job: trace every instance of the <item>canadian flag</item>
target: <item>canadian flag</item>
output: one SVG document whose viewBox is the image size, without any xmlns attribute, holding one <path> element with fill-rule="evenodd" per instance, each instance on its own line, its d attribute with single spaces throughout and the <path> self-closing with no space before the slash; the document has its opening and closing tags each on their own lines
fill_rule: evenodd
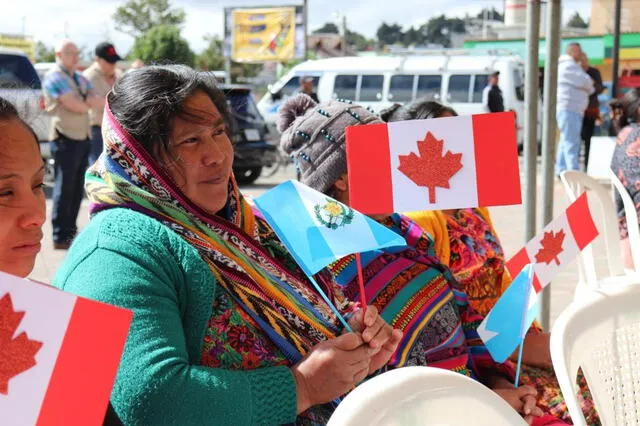
<svg viewBox="0 0 640 426">
<path fill-rule="evenodd" d="M 521 195 L 515 117 L 513 112 L 440 118 L 348 127 L 346 132 L 350 203 L 353 208 L 367 214 L 379 214 L 399 212 L 521 204 Z"/>
<path fill-rule="evenodd" d="M 555 219 L 544 228 L 541 233 L 530 241 L 514 256 L 510 259 L 506 266 L 512 277 L 517 276 L 528 263 L 534 264 L 534 276 L 533 286 L 538 293 L 552 281 L 565 266 L 569 263 L 589 244 L 598 236 L 598 231 L 591 214 L 589 207 L 587 193 L 583 193 L 580 197 L 567 208 L 564 213 Z"/>
<path fill-rule="evenodd" d="M 0 423 L 13 426 L 102 425 L 132 316 L 130 311 L 89 300 L 66 293 L 52 287 L 0 273 Z"/>
</svg>

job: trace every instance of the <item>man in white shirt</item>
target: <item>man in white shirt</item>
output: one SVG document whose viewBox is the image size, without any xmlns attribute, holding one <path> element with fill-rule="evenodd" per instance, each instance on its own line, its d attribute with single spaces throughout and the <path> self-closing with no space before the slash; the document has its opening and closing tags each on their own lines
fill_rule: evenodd
<svg viewBox="0 0 640 426">
<path fill-rule="evenodd" d="M 556 117 L 560 135 L 560 141 L 557 154 L 555 174 L 559 176 L 565 170 L 580 170 L 579 157 L 581 142 L 581 133 L 584 114 L 589 102 L 589 96 L 595 91 L 593 79 L 583 70 L 580 64 L 583 52 L 579 43 L 571 43 L 567 48 L 566 54 L 559 58 Z"/>
</svg>

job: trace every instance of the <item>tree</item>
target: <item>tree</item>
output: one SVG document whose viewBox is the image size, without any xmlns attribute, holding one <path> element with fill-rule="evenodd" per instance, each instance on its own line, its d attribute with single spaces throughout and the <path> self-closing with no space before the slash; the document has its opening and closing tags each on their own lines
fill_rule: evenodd
<svg viewBox="0 0 640 426">
<path fill-rule="evenodd" d="M 191 66 L 194 66 L 195 55 L 191 50 L 187 41 L 181 37 L 179 28 L 171 25 L 163 25 L 152 28 L 144 34 L 136 39 L 129 57 L 139 58 L 146 63 L 161 62 L 170 62 L 183 64 Z"/>
<path fill-rule="evenodd" d="M 336 24 L 329 22 L 330 23 L 326 23 L 321 27 L 312 32 L 314 33 L 312 34 L 338 34 L 341 32 L 340 31 Z"/>
<path fill-rule="evenodd" d="M 357 51 L 361 51 L 370 50 L 375 48 L 375 41 L 368 39 L 363 35 L 357 32 L 352 31 L 347 28 L 346 31 L 346 43 L 351 46 Z"/>
<path fill-rule="evenodd" d="M 427 23 L 423 24 L 418 30 L 425 43 L 439 44 L 445 47 L 449 47 L 451 43 L 450 36 L 451 33 L 464 33 L 466 30 L 466 25 L 464 20 L 459 18 L 447 18 L 444 14 L 430 19 Z"/>
<path fill-rule="evenodd" d="M 392 45 L 400 43 L 403 41 L 404 34 L 400 25 L 396 24 L 389 25 L 385 22 L 383 22 L 378 29 L 376 33 L 379 45 L 382 47 L 386 45 Z"/>
<path fill-rule="evenodd" d="M 207 35 L 203 38 L 208 42 L 208 45 L 202 53 L 197 58 L 196 63 L 197 67 L 203 70 L 219 70 L 224 68 L 225 62 L 222 39 L 216 36 Z"/>
<path fill-rule="evenodd" d="M 138 37 L 145 33 L 156 26 L 163 25 L 181 26 L 186 20 L 185 11 L 181 8 L 172 9 L 168 0 L 130 0 L 125 4 L 117 8 L 113 16 L 117 29 L 134 37 Z"/>
<path fill-rule="evenodd" d="M 504 22 L 504 16 L 497 11 L 494 6 L 490 8 L 486 8 L 479 12 L 477 16 L 475 17 L 478 19 L 484 19 L 485 17 L 484 12 L 485 14 L 485 9 L 488 13 L 487 14 L 487 19 L 490 20 L 499 21 Z"/>
<path fill-rule="evenodd" d="M 424 38 L 420 32 L 412 26 L 404 33 L 403 40 L 403 45 L 406 47 L 413 45 L 424 45 Z"/>
<path fill-rule="evenodd" d="M 589 27 L 588 22 L 587 22 L 582 18 L 578 12 L 575 12 L 573 16 L 570 19 L 567 24 L 567 27 L 572 28 L 576 28 L 585 29 Z"/>
<path fill-rule="evenodd" d="M 54 49 L 49 47 L 42 42 L 38 41 L 35 47 L 35 58 L 36 62 L 54 62 L 56 58 Z"/>
</svg>

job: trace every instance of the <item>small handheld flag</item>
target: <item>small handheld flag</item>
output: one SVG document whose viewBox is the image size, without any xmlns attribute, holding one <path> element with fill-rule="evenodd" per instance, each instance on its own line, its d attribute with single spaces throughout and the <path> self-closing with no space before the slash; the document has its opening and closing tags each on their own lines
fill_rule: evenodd
<svg viewBox="0 0 640 426">
<path fill-rule="evenodd" d="M 524 336 L 536 317 L 536 306 L 538 302 L 538 298 L 532 285 L 533 279 L 533 265 L 526 265 L 521 272 L 502 295 L 493 308 L 485 318 L 478 328 L 478 333 L 495 361 L 499 363 L 506 361 L 517 347 L 523 341 Z"/>
<path fill-rule="evenodd" d="M 286 181 L 253 200 L 267 221 L 307 275 L 321 295 L 337 314 L 335 307 L 330 303 L 313 278 L 313 275 L 335 261 L 350 254 L 370 251 L 388 247 L 407 246 L 404 238 L 366 216 L 335 200 L 296 181 Z M 342 316 L 338 315 L 345 326 Z"/>
<path fill-rule="evenodd" d="M 521 204 L 521 195 L 515 117 L 512 112 L 418 120 L 348 127 L 346 132 L 350 203 L 352 207 L 366 214 L 378 214 L 399 212 Z"/>
<path fill-rule="evenodd" d="M 3 423 L 19 426 L 72 424 L 76 425 L 102 425 L 132 316 L 130 311 L 75 296 L 52 287 L 19 278 L 0 272 L 0 411 Z"/>
<path fill-rule="evenodd" d="M 587 193 L 584 193 L 561 214 L 545 227 L 540 234 L 527 243 L 517 254 L 510 259 L 506 266 L 512 276 L 517 276 L 526 264 L 534 264 L 534 287 L 538 293 L 551 282 L 559 273 L 568 264 L 589 244 L 598 236 L 598 230 L 592 217 L 589 207 Z"/>
</svg>

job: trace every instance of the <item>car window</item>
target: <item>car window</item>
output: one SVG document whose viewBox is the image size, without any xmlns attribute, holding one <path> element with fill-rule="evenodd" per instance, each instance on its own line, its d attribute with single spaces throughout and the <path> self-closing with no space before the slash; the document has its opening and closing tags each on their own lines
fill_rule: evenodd
<svg viewBox="0 0 640 426">
<path fill-rule="evenodd" d="M 482 103 L 482 97 L 484 89 L 488 84 L 489 76 L 487 75 L 475 75 L 473 95 L 473 99 L 472 102 L 477 103 Z"/>
<path fill-rule="evenodd" d="M 523 74 L 521 69 L 516 69 L 513 71 L 514 85 L 515 93 L 517 101 L 524 101 L 525 96 L 524 89 L 524 83 Z"/>
<path fill-rule="evenodd" d="M 395 75 L 391 77 L 390 84 L 388 100 L 395 102 L 410 102 L 413 98 L 414 75 Z"/>
<path fill-rule="evenodd" d="M 384 78 L 383 75 L 363 75 L 361 78 L 360 90 L 359 93 L 358 101 L 363 102 L 377 102 L 382 100 L 382 95 Z"/>
<path fill-rule="evenodd" d="M 257 124 L 262 126 L 263 122 L 263 119 L 258 110 L 255 102 L 249 90 L 224 90 L 226 99 L 229 106 L 231 115 L 236 123 L 242 128 L 253 127 Z"/>
<path fill-rule="evenodd" d="M 300 89 L 300 76 L 294 76 L 280 89 L 279 93 L 286 97 L 291 96 L 297 93 Z M 312 77 L 314 85 L 314 90 L 317 91 L 317 89 L 320 77 Z"/>
<path fill-rule="evenodd" d="M 357 85 L 358 75 L 336 75 L 334 82 L 334 97 L 344 99 L 355 100 L 356 98 Z"/>
<path fill-rule="evenodd" d="M 448 97 L 449 102 L 454 102 L 469 103 L 469 89 L 470 87 L 471 75 L 451 75 L 449 80 Z"/>
<path fill-rule="evenodd" d="M 420 75 L 418 79 L 416 98 L 438 99 L 441 93 L 442 77 L 441 75 Z"/>
<path fill-rule="evenodd" d="M 0 54 L 0 88 L 26 88 L 41 89 L 41 82 L 33 66 L 27 58 L 20 55 Z"/>
</svg>

